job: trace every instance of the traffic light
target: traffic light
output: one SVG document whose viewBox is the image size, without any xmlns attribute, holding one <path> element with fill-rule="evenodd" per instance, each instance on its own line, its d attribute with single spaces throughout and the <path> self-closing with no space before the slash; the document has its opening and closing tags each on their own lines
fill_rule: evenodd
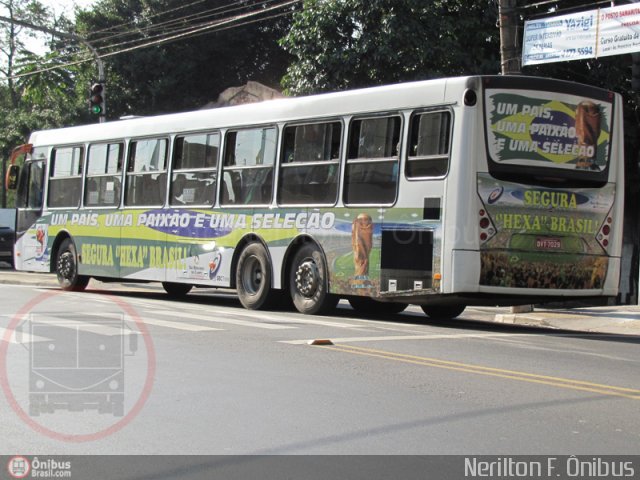
<svg viewBox="0 0 640 480">
<path fill-rule="evenodd" d="M 91 113 L 95 115 L 104 116 L 105 114 L 105 104 L 104 100 L 105 92 L 104 83 L 95 83 L 91 86 L 90 93 L 89 102 L 90 106 L 89 108 Z"/>
</svg>

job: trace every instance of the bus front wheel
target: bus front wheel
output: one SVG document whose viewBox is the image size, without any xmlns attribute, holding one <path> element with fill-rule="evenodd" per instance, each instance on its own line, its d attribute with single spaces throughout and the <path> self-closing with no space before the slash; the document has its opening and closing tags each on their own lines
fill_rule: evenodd
<svg viewBox="0 0 640 480">
<path fill-rule="evenodd" d="M 241 304 L 248 309 L 255 310 L 268 307 L 272 299 L 272 281 L 271 270 L 267 253 L 263 245 L 259 243 L 250 243 L 242 252 L 238 260 L 238 266 L 236 270 L 236 285 L 237 291 Z"/>
<path fill-rule="evenodd" d="M 329 312 L 336 307 L 339 298 L 328 291 L 328 280 L 326 264 L 322 253 L 314 243 L 306 243 L 295 253 L 289 275 L 289 287 L 293 304 L 300 313 L 309 314 L 321 314 Z"/>
<path fill-rule="evenodd" d="M 421 307 L 423 311 L 429 318 L 438 319 L 452 319 L 458 317 L 465 309 L 465 305 L 451 305 L 447 306 L 437 305 L 436 306 L 430 305 L 422 305 Z"/>
<path fill-rule="evenodd" d="M 57 279 L 61 288 L 66 291 L 83 291 L 89 283 L 90 277 L 78 274 L 78 261 L 76 248 L 72 240 L 67 237 L 61 244 L 56 257 L 56 271 Z"/>
</svg>

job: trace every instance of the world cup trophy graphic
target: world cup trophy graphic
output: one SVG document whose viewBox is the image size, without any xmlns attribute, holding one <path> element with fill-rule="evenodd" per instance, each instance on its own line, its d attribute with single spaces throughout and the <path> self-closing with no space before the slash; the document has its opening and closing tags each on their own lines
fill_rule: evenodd
<svg viewBox="0 0 640 480">
<path fill-rule="evenodd" d="M 591 101 L 584 101 L 578 104 L 576 111 L 575 129 L 581 153 L 576 164 L 577 169 L 597 170 L 598 168 L 595 161 L 598 139 L 600 132 L 601 116 L 600 107 Z"/>
<path fill-rule="evenodd" d="M 362 213 L 357 216 L 352 225 L 352 246 L 354 258 L 355 273 L 355 277 L 368 276 L 369 272 L 369 256 L 372 248 L 373 238 L 373 226 L 372 219 L 367 213 Z"/>
</svg>

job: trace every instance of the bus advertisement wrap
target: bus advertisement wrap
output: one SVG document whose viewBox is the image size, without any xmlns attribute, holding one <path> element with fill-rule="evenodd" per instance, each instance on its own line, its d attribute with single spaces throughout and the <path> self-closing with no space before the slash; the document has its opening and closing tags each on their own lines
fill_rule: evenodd
<svg viewBox="0 0 640 480">
<path fill-rule="evenodd" d="M 608 257 L 605 250 L 609 233 L 612 228 L 610 212 L 615 198 L 615 187 L 611 184 L 595 189 L 573 189 L 565 191 L 500 181 L 485 174 L 478 174 L 479 196 L 491 221 L 491 233 L 481 245 L 481 273 L 480 284 L 490 286 L 525 288 L 566 289 L 598 289 L 603 287 L 608 264 Z"/>
<path fill-rule="evenodd" d="M 331 292 L 359 296 L 378 295 L 381 290 L 381 245 L 383 232 L 429 231 L 434 233 L 434 243 L 426 253 L 430 258 L 434 248 L 440 248 L 440 222 L 426 222 L 420 219 L 420 211 L 413 209 L 355 209 L 279 209 L 268 212 L 239 209 L 215 212 L 197 209 L 157 209 L 118 211 L 55 211 L 44 215 L 19 241 L 20 249 L 35 250 L 36 255 L 21 256 L 22 268 L 48 271 L 54 239 L 64 231 L 73 231 L 78 254 L 80 274 L 101 277 L 118 277 L 141 280 L 180 281 L 207 286 L 228 287 L 232 278 L 231 268 L 234 252 L 241 239 L 250 231 L 262 238 L 272 252 L 273 257 L 282 257 L 293 239 L 304 233 L 321 242 L 330 268 Z M 433 268 L 440 269 L 439 256 L 433 260 Z"/>
<path fill-rule="evenodd" d="M 609 156 L 610 128 L 612 115 L 612 104 L 570 95 L 558 95 L 547 92 L 524 91 L 516 90 L 505 91 L 487 90 L 486 118 L 489 155 L 494 162 L 536 166 L 550 166 L 559 168 L 601 171 L 606 168 Z"/>
</svg>

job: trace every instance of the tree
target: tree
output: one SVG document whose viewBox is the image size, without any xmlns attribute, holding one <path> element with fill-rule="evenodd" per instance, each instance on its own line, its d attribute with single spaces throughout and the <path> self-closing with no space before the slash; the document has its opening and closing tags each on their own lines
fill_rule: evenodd
<svg viewBox="0 0 640 480">
<path fill-rule="evenodd" d="M 255 80 L 270 86 L 277 85 L 286 68 L 288 56 L 278 45 L 278 40 L 289 26 L 287 17 L 249 24 L 239 20 L 191 35 L 164 42 L 168 37 L 196 28 L 202 28 L 213 21 L 228 21 L 234 17 L 263 9 L 268 2 L 245 0 L 231 3 L 224 0 L 209 0 L 204 7 L 201 2 L 185 2 L 179 0 L 102 0 L 91 10 L 80 12 L 77 17 L 77 29 L 103 54 L 112 54 L 125 49 L 131 50 L 105 58 L 111 76 L 108 82 L 108 111 L 111 117 L 130 114 L 141 115 L 179 111 L 198 108 L 213 100 L 226 88 Z M 155 42 L 155 45 L 137 48 L 141 45 Z"/>
<path fill-rule="evenodd" d="M 499 73 L 498 31 L 495 26 L 497 11 L 493 1 L 449 0 L 426 2 L 419 0 L 346 0 L 338 2 L 328 2 L 321 0 L 305 0 L 303 9 L 296 13 L 289 33 L 281 40 L 281 44 L 294 58 L 282 82 L 289 93 L 298 94 L 337 90 L 436 77 L 477 73 Z"/>
<path fill-rule="evenodd" d="M 27 29 L 11 21 L 3 24 L 0 29 L 0 52 L 4 58 L 0 59 L 0 72 L 6 79 L 7 85 L 9 89 L 11 105 L 16 109 L 20 99 L 20 93 L 14 81 L 14 71 L 16 63 L 19 59 L 26 51 L 24 40 L 25 36 L 35 36 L 35 32 Z M 11 20 L 18 19 L 37 23 L 43 22 L 46 17 L 47 12 L 44 6 L 37 0 L 0 0 L 0 8 L 2 6 Z"/>
</svg>

